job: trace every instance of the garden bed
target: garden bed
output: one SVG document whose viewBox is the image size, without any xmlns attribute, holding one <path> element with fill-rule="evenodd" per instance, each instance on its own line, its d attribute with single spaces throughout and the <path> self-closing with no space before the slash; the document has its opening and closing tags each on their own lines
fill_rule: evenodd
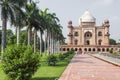
<svg viewBox="0 0 120 80">
<path fill-rule="evenodd" d="M 57 80 L 61 75 L 65 69 L 68 64 L 71 60 L 74 55 L 75 54 L 70 54 L 69 56 L 62 60 L 59 60 L 56 64 L 56 66 L 48 66 L 46 63 L 46 57 L 49 55 L 44 55 L 46 54 L 42 55 L 40 63 L 41 63 L 41 65 L 37 71 L 34 75 L 32 79 L 33 80 L 55 80 L 56 79 Z M 4 80 L 5 76 L 5 74 L 4 74 L 2 69 L 1 66 L 2 63 L 0 63 L 0 80 Z M 58 54 L 54 54 L 57 56 L 58 56 Z"/>
</svg>

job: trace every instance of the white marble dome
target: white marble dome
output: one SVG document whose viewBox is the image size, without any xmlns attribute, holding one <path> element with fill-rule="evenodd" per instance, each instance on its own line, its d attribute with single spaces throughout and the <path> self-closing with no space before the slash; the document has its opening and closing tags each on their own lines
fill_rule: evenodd
<svg viewBox="0 0 120 80">
<path fill-rule="evenodd" d="M 85 11 L 85 12 L 79 19 L 79 24 L 82 22 L 95 22 L 96 21 L 95 17 L 93 17 L 89 11 Z"/>
</svg>

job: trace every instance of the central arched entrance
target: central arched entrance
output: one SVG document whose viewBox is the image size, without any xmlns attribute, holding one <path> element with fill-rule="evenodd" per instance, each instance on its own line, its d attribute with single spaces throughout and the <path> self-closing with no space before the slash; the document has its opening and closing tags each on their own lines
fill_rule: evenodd
<svg viewBox="0 0 120 80">
<path fill-rule="evenodd" d="M 86 45 L 90 45 L 91 44 L 90 41 L 92 37 L 92 33 L 89 31 L 87 31 L 84 35 L 84 44 Z"/>
</svg>

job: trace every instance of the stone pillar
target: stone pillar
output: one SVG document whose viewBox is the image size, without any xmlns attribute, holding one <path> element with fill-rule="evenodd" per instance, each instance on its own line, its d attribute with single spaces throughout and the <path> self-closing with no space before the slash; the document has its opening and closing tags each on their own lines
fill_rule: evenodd
<svg viewBox="0 0 120 80">
<path fill-rule="evenodd" d="M 72 45 L 73 43 L 73 30 L 72 21 L 69 21 L 68 24 L 68 45 Z"/>
</svg>

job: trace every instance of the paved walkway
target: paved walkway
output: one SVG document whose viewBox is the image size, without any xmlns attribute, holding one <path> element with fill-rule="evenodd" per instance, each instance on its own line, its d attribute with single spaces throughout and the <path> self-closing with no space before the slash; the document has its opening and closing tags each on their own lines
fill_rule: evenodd
<svg viewBox="0 0 120 80">
<path fill-rule="evenodd" d="M 120 80 L 120 67 L 112 65 L 113 64 L 108 63 L 93 57 L 86 54 L 82 54 L 84 55 L 75 55 L 70 63 L 67 67 L 66 69 L 61 76 L 59 80 Z"/>
</svg>

